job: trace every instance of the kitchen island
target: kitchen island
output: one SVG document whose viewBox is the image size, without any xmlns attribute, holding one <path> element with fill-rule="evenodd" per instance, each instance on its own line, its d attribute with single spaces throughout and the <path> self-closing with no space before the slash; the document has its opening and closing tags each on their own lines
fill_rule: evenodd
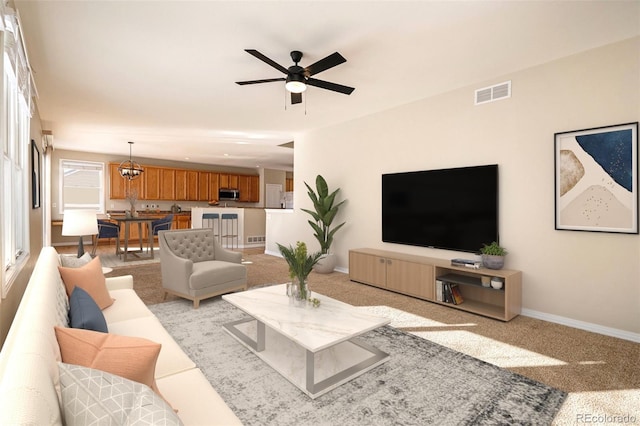
<svg viewBox="0 0 640 426">
<path fill-rule="evenodd" d="M 206 213 L 216 213 L 222 216 L 222 214 L 237 214 L 238 218 L 237 229 L 233 228 L 237 237 L 237 248 L 265 247 L 265 233 L 266 227 L 265 210 L 261 208 L 214 207 L 206 207 L 204 208 L 196 207 L 191 208 L 191 227 L 195 229 L 204 227 L 202 217 Z M 220 231 L 224 234 L 223 230 Z"/>
</svg>

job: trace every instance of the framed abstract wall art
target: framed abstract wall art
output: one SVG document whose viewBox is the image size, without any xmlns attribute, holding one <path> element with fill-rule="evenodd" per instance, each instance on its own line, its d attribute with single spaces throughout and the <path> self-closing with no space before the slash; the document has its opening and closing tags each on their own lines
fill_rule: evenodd
<svg viewBox="0 0 640 426">
<path fill-rule="evenodd" d="M 564 230 L 591 231 L 638 234 L 638 122 L 611 126 L 564 132 L 555 134 L 555 229 Z"/>
</svg>

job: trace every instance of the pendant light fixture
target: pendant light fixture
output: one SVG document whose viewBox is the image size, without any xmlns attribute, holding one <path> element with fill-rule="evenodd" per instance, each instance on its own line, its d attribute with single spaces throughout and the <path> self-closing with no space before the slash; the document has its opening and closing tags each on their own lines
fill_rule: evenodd
<svg viewBox="0 0 640 426">
<path fill-rule="evenodd" d="M 130 141 L 128 143 L 130 147 L 130 156 L 129 160 L 124 161 L 119 165 L 118 170 L 119 174 L 124 178 L 129 180 L 133 180 L 139 177 L 144 170 L 138 163 L 132 160 L 132 145 L 135 143 Z"/>
</svg>

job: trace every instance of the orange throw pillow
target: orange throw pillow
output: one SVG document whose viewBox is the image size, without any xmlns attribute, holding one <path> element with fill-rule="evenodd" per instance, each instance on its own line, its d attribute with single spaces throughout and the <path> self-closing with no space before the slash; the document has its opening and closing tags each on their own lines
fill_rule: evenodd
<svg viewBox="0 0 640 426">
<path fill-rule="evenodd" d="M 157 394 L 161 396 L 155 382 L 155 372 L 156 362 L 162 345 L 143 338 L 116 335 L 88 330 L 59 327 L 55 326 L 55 331 L 62 357 L 62 362 L 97 369 L 129 379 L 146 385 L 152 388 Z"/>
<path fill-rule="evenodd" d="M 72 293 L 75 286 L 79 287 L 86 291 L 94 300 L 101 310 L 103 310 L 114 302 L 106 288 L 106 284 L 99 257 L 96 257 L 90 262 L 83 266 L 75 268 L 58 266 L 58 268 L 66 289 L 68 298 Z"/>
</svg>

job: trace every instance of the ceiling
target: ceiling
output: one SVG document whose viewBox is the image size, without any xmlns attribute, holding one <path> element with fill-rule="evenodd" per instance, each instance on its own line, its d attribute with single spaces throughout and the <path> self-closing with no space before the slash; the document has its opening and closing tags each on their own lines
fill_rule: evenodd
<svg viewBox="0 0 640 426">
<path fill-rule="evenodd" d="M 38 94 L 38 108 L 44 129 L 53 131 L 55 148 L 129 156 L 129 141 L 134 141 L 133 158 L 142 157 L 241 167 L 258 167 L 292 170 L 293 150 L 278 145 L 293 141 L 304 132 L 344 122 L 462 87 L 507 77 L 513 72 L 640 34 L 640 1 L 466 1 L 315 1 L 311 2 L 291 1 L 24 1 L 14 0 L 22 25 Z M 282 82 L 240 86 L 234 81 L 282 77 L 278 71 L 243 51 L 254 48 L 285 67 L 293 64 L 288 53 L 295 49 L 305 53 L 300 65 L 306 66 L 338 50 L 348 61 L 313 77 L 357 88 L 350 96 L 312 87 L 305 92 L 302 104 L 290 105 Z"/>
</svg>

